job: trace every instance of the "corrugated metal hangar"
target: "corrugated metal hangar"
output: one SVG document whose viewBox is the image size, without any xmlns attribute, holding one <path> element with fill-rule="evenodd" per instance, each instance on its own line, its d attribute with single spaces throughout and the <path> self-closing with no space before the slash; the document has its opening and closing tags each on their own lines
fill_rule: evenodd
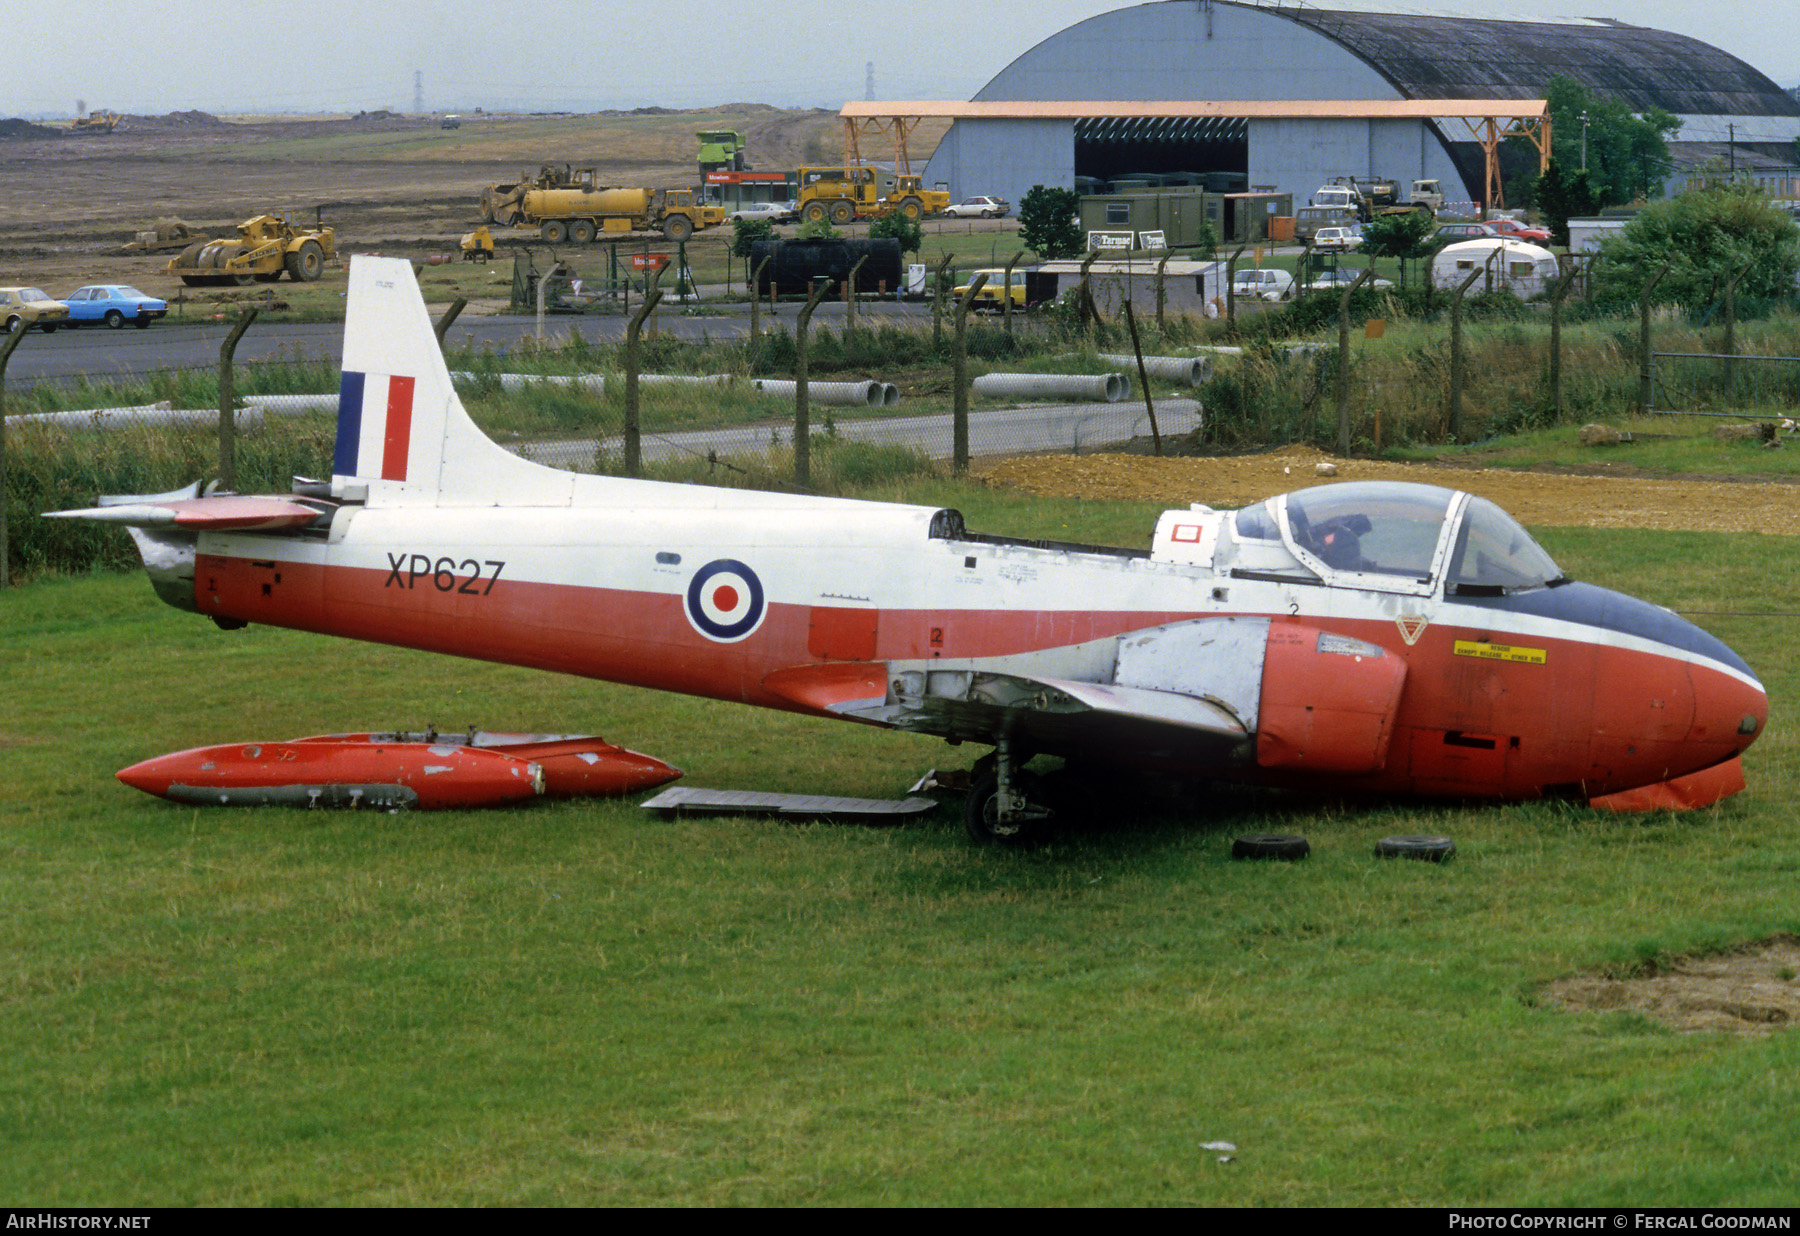
<svg viewBox="0 0 1800 1236">
<path fill-rule="evenodd" d="M 1316 187 L 1340 176 L 1440 179 L 1449 197 L 1460 184 L 1471 202 L 1489 197 L 1479 116 L 1505 121 L 1559 73 L 1639 109 L 1655 105 L 1682 120 L 1679 144 L 1735 140 L 1739 148 L 1788 149 L 1800 134 L 1800 105 L 1767 77 L 1733 56 L 1692 38 L 1606 20 L 1519 22 L 1352 12 L 1234 0 L 1163 0 L 1096 16 L 1048 38 L 1006 67 L 966 104 L 862 103 L 845 107 L 844 116 L 950 115 L 957 117 L 923 172 L 926 183 L 946 182 L 954 198 L 992 192 L 1017 202 L 1034 183 L 1084 189 L 1089 181 L 1124 179 L 1281 190 L 1303 201 Z M 1422 103 L 1452 100 L 1461 103 L 1420 116 Z"/>
</svg>

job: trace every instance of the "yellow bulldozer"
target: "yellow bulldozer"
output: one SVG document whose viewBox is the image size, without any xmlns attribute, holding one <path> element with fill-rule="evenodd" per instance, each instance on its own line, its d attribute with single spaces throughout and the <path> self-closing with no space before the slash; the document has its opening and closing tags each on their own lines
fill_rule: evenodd
<svg viewBox="0 0 1800 1236">
<path fill-rule="evenodd" d="M 197 241 L 187 246 L 168 264 L 167 272 L 178 276 L 189 286 L 241 286 L 253 281 L 274 282 L 285 272 L 295 283 L 318 280 L 327 262 L 336 260 L 335 231 L 327 227 L 306 228 L 293 224 L 286 213 L 258 215 L 238 225 L 236 238 Z"/>
</svg>

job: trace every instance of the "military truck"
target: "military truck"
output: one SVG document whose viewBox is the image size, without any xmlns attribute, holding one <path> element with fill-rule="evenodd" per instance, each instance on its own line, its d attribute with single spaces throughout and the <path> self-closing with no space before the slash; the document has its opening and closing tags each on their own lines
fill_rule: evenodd
<svg viewBox="0 0 1800 1236">
<path fill-rule="evenodd" d="M 1439 181 L 1432 179 L 1414 179 L 1404 192 L 1396 181 L 1380 177 L 1362 178 L 1345 176 L 1335 178 L 1330 185 L 1322 186 L 1312 194 L 1310 206 L 1353 210 L 1360 222 L 1370 222 L 1377 214 L 1395 214 L 1423 210 L 1434 215 L 1443 208 L 1444 199 Z"/>
</svg>

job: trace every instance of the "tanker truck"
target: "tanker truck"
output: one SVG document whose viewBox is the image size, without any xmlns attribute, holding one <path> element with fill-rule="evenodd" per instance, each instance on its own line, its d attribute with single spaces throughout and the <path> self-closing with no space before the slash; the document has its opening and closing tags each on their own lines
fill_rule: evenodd
<svg viewBox="0 0 1800 1236">
<path fill-rule="evenodd" d="M 590 243 L 597 235 L 658 230 L 671 242 L 685 241 L 693 232 L 721 225 L 725 215 L 723 207 L 698 203 L 691 189 L 597 188 L 593 169 L 579 169 L 569 187 L 530 189 L 521 196 L 513 222 L 539 228 L 541 238 L 548 243 Z"/>
</svg>

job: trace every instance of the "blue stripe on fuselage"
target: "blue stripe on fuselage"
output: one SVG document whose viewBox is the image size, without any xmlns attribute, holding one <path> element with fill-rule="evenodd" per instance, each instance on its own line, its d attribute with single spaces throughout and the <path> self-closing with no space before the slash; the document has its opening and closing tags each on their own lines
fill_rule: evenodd
<svg viewBox="0 0 1800 1236">
<path fill-rule="evenodd" d="M 1755 679 L 1755 675 L 1741 658 L 1720 640 L 1672 612 L 1629 595 L 1585 583 L 1574 582 L 1501 597 L 1452 597 L 1456 604 L 1555 619 L 1640 637 L 1713 660 Z"/>
</svg>

